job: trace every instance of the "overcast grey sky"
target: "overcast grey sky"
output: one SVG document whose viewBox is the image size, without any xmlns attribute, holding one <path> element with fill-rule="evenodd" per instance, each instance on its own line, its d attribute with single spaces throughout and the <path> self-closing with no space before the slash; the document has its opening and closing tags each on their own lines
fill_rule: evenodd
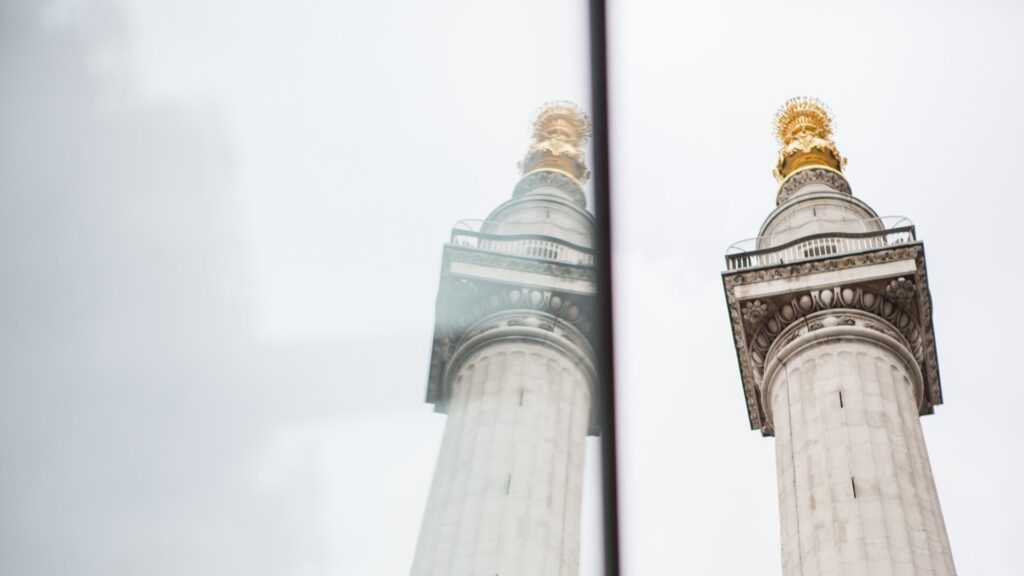
<svg viewBox="0 0 1024 576">
<path fill-rule="evenodd" d="M 287 2 L 109 0 L 0 1 L 0 336 L 0 574 L 309 574 L 407 574 L 444 423 L 423 401 L 442 247 L 454 221 L 485 216 L 512 193 L 532 111 L 549 99 L 588 101 L 586 14 L 583 2 Z M 1023 8 L 1015 2 L 848 3 L 611 1 L 612 88 L 624 557 L 627 574 L 780 574 L 773 441 L 749 430 L 719 274 L 728 244 L 754 235 L 774 203 L 772 115 L 790 95 L 819 96 L 833 107 L 854 193 L 881 213 L 909 216 L 926 244 L 945 401 L 923 424 L 955 559 L 961 574 L 1023 574 L 1024 497 L 1017 414 L 1024 398 L 1016 357 L 1023 314 L 1007 295 L 1024 278 L 1014 262 L 1024 200 L 1015 168 L 1024 156 Z M 591 574 L 596 512 L 589 505 L 584 571 Z"/>
</svg>

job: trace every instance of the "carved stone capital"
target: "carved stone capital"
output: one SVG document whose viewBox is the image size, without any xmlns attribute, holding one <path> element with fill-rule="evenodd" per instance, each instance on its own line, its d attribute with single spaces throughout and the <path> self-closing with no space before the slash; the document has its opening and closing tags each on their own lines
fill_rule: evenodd
<svg viewBox="0 0 1024 576">
<path fill-rule="evenodd" d="M 567 349 L 579 350 L 592 357 L 596 288 L 593 268 L 451 245 L 446 245 L 443 259 L 441 281 L 437 301 L 435 326 L 426 400 L 434 404 L 437 411 L 446 413 L 450 392 L 447 381 L 451 368 L 469 343 L 478 344 L 484 339 L 527 329 L 534 336 L 545 335 Z"/>
<path fill-rule="evenodd" d="M 913 379 L 914 395 L 921 410 L 926 402 L 920 356 L 914 352 L 915 345 L 906 338 L 905 333 L 876 313 L 852 308 L 835 308 L 816 311 L 786 327 L 772 342 L 766 354 L 766 360 L 763 370 L 763 377 L 759 385 L 760 404 L 764 409 L 764 419 L 762 429 L 766 435 L 774 435 L 774 425 L 771 400 L 772 386 L 776 379 L 777 371 L 782 368 L 793 355 L 806 348 L 836 341 L 866 340 L 889 349 L 898 357 L 902 359 Z"/>
<path fill-rule="evenodd" d="M 552 314 L 536 310 L 512 308 L 486 315 L 462 334 L 452 347 L 441 378 L 442 396 L 447 399 L 452 396 L 454 382 L 464 361 L 476 351 L 491 344 L 512 341 L 538 344 L 555 349 L 571 363 L 581 368 L 586 376 L 590 387 L 591 409 L 590 434 L 599 434 L 598 417 L 598 397 L 596 389 L 596 360 L 593 349 L 587 337 L 573 324 Z"/>
<path fill-rule="evenodd" d="M 800 335 L 793 325 L 802 322 L 804 330 L 813 331 L 822 311 L 855 310 L 877 317 L 879 321 L 864 323 L 864 328 L 883 331 L 895 329 L 922 372 L 924 389 L 920 414 L 929 414 L 942 400 L 931 314 L 931 302 L 928 290 L 923 245 L 916 243 L 902 246 L 751 270 L 724 273 L 723 278 L 751 427 L 771 434 L 760 393 L 766 367 L 773 353 Z M 837 321 L 846 321 L 841 313 Z M 854 324 L 862 324 L 854 317 Z"/>
</svg>

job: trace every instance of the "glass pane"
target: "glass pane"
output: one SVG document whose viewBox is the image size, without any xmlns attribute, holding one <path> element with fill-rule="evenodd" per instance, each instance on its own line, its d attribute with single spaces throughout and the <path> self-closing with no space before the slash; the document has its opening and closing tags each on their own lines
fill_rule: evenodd
<svg viewBox="0 0 1024 576">
<path fill-rule="evenodd" d="M 740 2 L 612 2 L 611 32 L 616 320 L 624 573 L 630 574 L 814 574 L 953 573 L 953 557 L 960 574 L 1024 574 L 1019 549 L 1024 528 L 1019 408 L 1024 398 L 1019 365 L 1019 311 L 975 296 L 979 278 L 1021 278 L 1011 260 L 1024 204 L 1018 173 L 1024 85 L 1020 79 L 1024 4 L 1017 2 L 855 3 Z M 846 330 L 864 342 L 887 330 L 914 361 L 878 360 L 879 379 L 909 371 L 915 388 L 874 384 L 870 359 L 890 358 L 875 345 L 836 343 L 799 347 Z M 835 125 L 802 113 L 774 138 L 773 115 L 793 96 L 820 97 L 833 109 Z M 865 404 L 870 407 L 870 444 L 864 423 Z"/>
<path fill-rule="evenodd" d="M 519 574 L 600 574 L 602 521 L 596 380 L 594 238 L 588 157 L 589 53 L 585 3 L 373 2 L 90 1 L 24 1 L 0 6 L 0 117 L 4 330 L 0 416 L 0 572 L 7 574 Z"/>
</svg>

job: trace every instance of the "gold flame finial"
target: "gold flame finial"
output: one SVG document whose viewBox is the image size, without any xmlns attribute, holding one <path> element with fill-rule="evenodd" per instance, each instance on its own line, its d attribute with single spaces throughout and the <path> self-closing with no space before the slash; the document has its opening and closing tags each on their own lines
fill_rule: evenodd
<svg viewBox="0 0 1024 576">
<path fill-rule="evenodd" d="M 591 131 L 591 124 L 589 118 L 578 105 L 567 101 L 558 101 L 545 104 L 536 113 L 533 120 L 532 143 L 524 159 L 518 164 L 523 175 L 537 170 L 554 169 L 569 175 L 581 183 L 586 181 L 590 174 L 585 162 L 585 146 L 589 139 Z"/>
<path fill-rule="evenodd" d="M 841 156 L 833 139 L 833 123 L 829 109 L 823 102 L 815 98 L 797 97 L 787 100 L 776 114 L 774 125 L 776 138 L 781 145 L 778 160 L 773 173 L 777 180 L 782 181 L 795 172 L 812 166 L 825 167 L 841 172 L 846 164 L 846 159 Z"/>
</svg>

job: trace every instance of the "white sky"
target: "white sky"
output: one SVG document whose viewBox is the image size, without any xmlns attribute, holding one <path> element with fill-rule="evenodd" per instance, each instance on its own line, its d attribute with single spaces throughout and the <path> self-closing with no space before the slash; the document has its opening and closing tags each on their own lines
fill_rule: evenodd
<svg viewBox="0 0 1024 576">
<path fill-rule="evenodd" d="M 454 221 L 485 216 L 512 193 L 532 111 L 549 99 L 589 100 L 585 2 L 248 2 L 225 0 L 82 0 L 69 2 L 4 2 L 0 8 L 0 208 L 4 356 L 0 373 L 0 498 L 0 572 L 30 574 L 406 574 L 445 421 L 423 402 L 442 247 Z M 774 204 L 772 115 L 790 95 L 818 95 L 833 108 L 854 194 L 883 214 L 908 215 L 926 244 L 945 404 L 923 422 L 955 559 L 961 574 L 1024 574 L 1022 465 L 1015 415 L 1024 398 L 1015 357 L 1022 312 L 1006 295 L 1023 277 L 1013 262 L 1024 193 L 1014 169 L 1024 155 L 1023 7 L 1013 2 L 849 3 L 612 1 L 611 46 L 623 527 L 626 574 L 780 574 L 773 441 L 749 430 L 719 273 L 728 244 L 753 235 Z M 593 573 L 594 506 L 588 507 L 584 574 Z"/>
</svg>

